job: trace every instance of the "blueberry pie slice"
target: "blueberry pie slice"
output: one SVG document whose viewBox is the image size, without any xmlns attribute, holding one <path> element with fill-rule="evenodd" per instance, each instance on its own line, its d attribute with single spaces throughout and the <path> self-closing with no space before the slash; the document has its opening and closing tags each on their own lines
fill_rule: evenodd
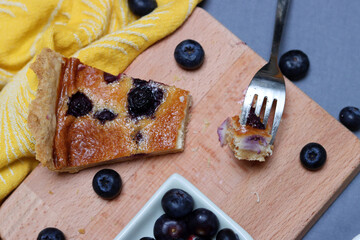
<svg viewBox="0 0 360 240">
<path fill-rule="evenodd" d="M 240 160 L 258 161 L 262 162 L 265 161 L 265 158 L 272 155 L 273 145 L 269 144 L 272 137 L 270 134 L 269 123 L 267 129 L 263 124 L 258 116 L 254 112 L 253 107 L 250 112 L 245 126 L 241 125 L 239 115 L 237 115 L 231 118 L 227 118 L 221 125 L 218 129 L 218 133 L 220 142 L 222 146 L 227 144 L 233 152 L 235 157 Z"/>
<path fill-rule="evenodd" d="M 36 97 L 30 104 L 28 120 L 29 128 L 36 141 L 36 158 L 51 170 L 67 172 L 76 172 L 84 168 L 101 164 L 129 160 L 139 156 L 164 154 L 182 151 L 184 147 L 184 140 L 191 102 L 191 97 L 188 91 L 156 82 L 131 78 L 123 74 L 115 76 L 92 67 L 82 64 L 77 58 L 66 58 L 49 49 L 44 49 L 31 66 L 39 80 L 39 84 Z"/>
</svg>

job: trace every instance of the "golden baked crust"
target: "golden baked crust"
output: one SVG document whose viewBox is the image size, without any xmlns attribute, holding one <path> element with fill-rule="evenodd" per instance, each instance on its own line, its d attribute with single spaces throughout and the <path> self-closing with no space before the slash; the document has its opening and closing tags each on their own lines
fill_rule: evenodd
<svg viewBox="0 0 360 240">
<path fill-rule="evenodd" d="M 146 156 L 164 154 L 182 151 L 184 147 L 184 141 L 187 123 L 189 116 L 188 112 L 191 105 L 191 97 L 188 91 L 152 81 L 146 81 L 129 77 L 124 74 L 113 76 L 98 69 L 83 64 L 76 58 L 67 59 L 49 50 L 44 50 L 39 56 L 32 68 L 38 76 L 41 83 L 38 94 L 32 105 L 39 105 L 31 108 L 30 129 L 36 140 L 36 158 L 52 170 L 59 171 L 75 172 L 88 167 L 111 162 L 125 161 L 141 156 Z M 161 100 L 154 113 L 149 116 L 132 117 L 129 111 L 128 94 L 139 86 L 145 86 L 153 91 L 161 91 Z M 73 114 L 69 106 L 71 99 L 77 94 L 85 95 L 92 106 L 86 114 Z M 97 117 L 98 113 L 105 110 L 114 113 L 115 119 L 102 121 Z M 45 115 L 43 111 L 45 104 L 48 110 Z M 57 60 L 52 61 L 55 55 Z M 43 91 L 44 85 L 47 90 Z M 110 77 L 111 81 L 106 80 Z"/>
<path fill-rule="evenodd" d="M 38 76 L 38 88 L 36 98 L 31 102 L 29 107 L 28 124 L 30 132 L 34 136 L 36 143 L 35 147 L 36 157 L 43 165 L 49 167 L 50 169 L 54 169 L 52 160 L 53 158 L 53 148 L 56 125 L 56 117 L 55 112 L 57 89 L 62 68 L 63 59 L 61 55 L 49 49 L 43 49 L 35 61 L 30 67 Z"/>
</svg>

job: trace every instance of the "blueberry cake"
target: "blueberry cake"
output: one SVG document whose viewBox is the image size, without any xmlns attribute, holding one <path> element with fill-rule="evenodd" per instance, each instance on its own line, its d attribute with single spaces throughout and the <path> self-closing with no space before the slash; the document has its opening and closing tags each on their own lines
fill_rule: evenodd
<svg viewBox="0 0 360 240">
<path fill-rule="evenodd" d="M 249 114 L 246 125 L 241 125 L 239 114 L 231 118 L 227 118 L 221 125 L 218 129 L 218 133 L 220 142 L 222 146 L 227 144 L 233 152 L 235 157 L 240 160 L 258 161 L 263 162 L 267 156 L 271 156 L 273 147 L 270 143 L 272 137 L 270 134 L 269 124 L 266 128 L 259 117 L 254 113 L 254 109 L 252 108 Z"/>
<path fill-rule="evenodd" d="M 188 91 L 153 81 L 148 81 L 132 78 L 123 74 L 116 76 L 86 65 L 76 58 L 67 58 L 49 49 L 44 49 L 31 66 L 39 80 L 39 84 L 36 97 L 30 104 L 28 120 L 29 128 L 36 141 L 36 158 L 51 170 L 65 172 L 76 172 L 84 168 L 101 164 L 129 160 L 139 156 L 149 156 L 183 151 L 186 129 L 191 101 L 191 97 Z"/>
</svg>

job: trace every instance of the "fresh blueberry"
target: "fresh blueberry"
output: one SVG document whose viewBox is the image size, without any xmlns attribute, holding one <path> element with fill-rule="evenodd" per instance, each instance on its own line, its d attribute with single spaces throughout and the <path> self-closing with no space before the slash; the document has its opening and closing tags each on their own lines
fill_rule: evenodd
<svg viewBox="0 0 360 240">
<path fill-rule="evenodd" d="M 95 118 L 97 119 L 103 124 L 107 121 L 111 121 L 115 119 L 117 116 L 117 114 L 115 114 L 111 111 L 107 109 L 105 109 L 97 111 L 94 115 Z"/>
<path fill-rule="evenodd" d="M 308 71 L 310 63 L 308 58 L 306 54 L 299 50 L 291 50 L 282 55 L 279 62 L 279 67 L 282 73 L 289 79 L 294 81 L 299 80 L 304 77 Z"/>
<path fill-rule="evenodd" d="M 115 171 L 111 169 L 102 169 L 96 173 L 93 179 L 92 184 L 94 190 L 98 195 L 104 199 L 110 200 L 113 199 L 120 194 L 122 187 L 122 181 L 120 175 Z"/>
<path fill-rule="evenodd" d="M 67 113 L 68 115 L 72 115 L 76 117 L 80 117 L 85 115 L 89 113 L 92 110 L 93 106 L 93 105 L 90 99 L 84 94 L 80 92 L 77 92 L 71 96 L 68 103 L 68 108 Z"/>
<path fill-rule="evenodd" d="M 353 131 L 360 129 L 360 111 L 358 108 L 351 106 L 349 106 L 344 108 L 340 111 L 339 118 L 340 122 L 350 130 Z"/>
<path fill-rule="evenodd" d="M 203 49 L 201 45 L 196 41 L 194 40 L 188 39 L 183 41 L 177 45 L 174 52 L 174 56 L 176 61 L 182 68 L 190 70 L 196 69 L 200 67 L 204 61 L 205 54 Z"/>
<path fill-rule="evenodd" d="M 130 9 L 135 15 L 142 16 L 146 15 L 150 13 L 156 8 L 157 8 L 157 2 L 154 0 L 128 0 L 128 4 Z"/>
<path fill-rule="evenodd" d="M 222 229 L 218 232 L 216 236 L 216 240 L 239 240 L 239 238 L 237 234 L 231 229 L 227 228 L 223 228 L 225 229 Z"/>
<path fill-rule="evenodd" d="M 128 112 L 132 118 L 143 117 L 141 116 L 151 117 L 155 112 L 157 108 L 160 104 L 163 98 L 163 90 L 154 86 L 152 86 L 147 82 L 140 84 L 138 84 L 134 81 L 135 86 L 129 91 L 128 96 Z"/>
<path fill-rule="evenodd" d="M 326 161 L 327 155 L 326 151 L 323 146 L 317 143 L 307 143 L 302 149 L 300 153 L 300 159 L 303 166 L 309 170 L 317 170 L 321 168 L 325 163 Z"/>
<path fill-rule="evenodd" d="M 265 125 L 261 122 L 260 116 L 259 118 L 255 113 L 255 109 L 253 107 L 249 109 L 251 110 L 250 111 L 247 119 L 247 123 L 246 124 L 254 128 L 261 129 L 265 129 Z"/>
<path fill-rule="evenodd" d="M 37 239 L 38 240 L 65 240 L 65 236 L 64 236 L 63 232 L 56 228 L 52 227 L 49 227 L 44 229 L 38 234 Z"/>
<path fill-rule="evenodd" d="M 156 221 L 153 229 L 154 235 L 156 240 L 187 240 L 187 239 L 189 235 L 187 225 L 185 221 L 180 219 L 173 219 L 166 215 L 167 214 L 162 214 Z"/>
<path fill-rule="evenodd" d="M 150 237 L 143 237 L 139 240 L 156 240 L 154 238 Z"/>
<path fill-rule="evenodd" d="M 187 215 L 192 212 L 194 205 L 194 201 L 191 195 L 189 195 L 186 191 L 179 189 L 171 189 L 165 193 L 161 201 L 161 204 L 164 211 L 167 215 L 173 218 L 181 218 Z"/>
<path fill-rule="evenodd" d="M 193 211 L 188 217 L 188 224 L 190 231 L 190 233 L 196 235 L 200 237 L 210 238 L 214 237 L 217 232 L 219 228 L 219 221 L 216 215 L 211 211 L 205 208 L 198 208 Z"/>
</svg>

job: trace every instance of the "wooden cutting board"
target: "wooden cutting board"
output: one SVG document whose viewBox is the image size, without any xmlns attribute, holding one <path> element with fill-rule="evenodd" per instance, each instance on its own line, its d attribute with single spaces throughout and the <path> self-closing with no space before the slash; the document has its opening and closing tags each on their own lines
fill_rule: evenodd
<svg viewBox="0 0 360 240">
<path fill-rule="evenodd" d="M 126 71 L 130 76 L 159 81 L 189 90 L 193 96 L 194 102 L 186 140 L 186 150 L 181 153 L 115 164 L 108 166 L 118 171 L 122 177 L 124 185 L 121 195 L 113 201 L 106 201 L 99 198 L 92 189 L 91 183 L 94 175 L 101 167 L 89 169 L 76 174 L 59 174 L 42 167 L 36 168 L 0 207 L 0 236 L 4 239 L 35 239 L 39 231 L 48 226 L 56 226 L 64 232 L 68 239 L 113 239 L 135 215 L 168 177 L 176 172 L 184 176 L 256 239 L 290 239 L 301 238 L 360 170 L 360 141 L 319 106 L 290 82 L 286 81 L 287 95 L 285 110 L 277 136 L 274 154 L 264 163 L 237 161 L 227 147 L 220 147 L 216 130 L 226 117 L 239 113 L 240 103 L 244 90 L 254 74 L 265 62 L 245 44 L 199 7 L 180 29 L 170 36 L 151 47 L 137 58 Z M 176 65 L 173 55 L 174 49 L 179 42 L 189 38 L 194 39 L 201 43 L 206 53 L 206 59 L 203 66 L 197 71 L 184 71 Z M 306 170 L 300 165 L 299 154 L 302 147 L 309 142 L 319 142 L 326 148 L 328 155 L 327 163 L 321 171 L 311 172 Z"/>
</svg>

